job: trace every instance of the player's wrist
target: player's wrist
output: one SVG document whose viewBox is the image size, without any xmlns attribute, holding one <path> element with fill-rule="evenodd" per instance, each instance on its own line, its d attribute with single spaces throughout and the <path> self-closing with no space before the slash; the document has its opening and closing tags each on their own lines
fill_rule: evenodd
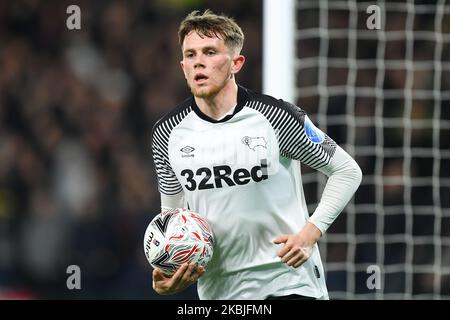
<svg viewBox="0 0 450 320">
<path fill-rule="evenodd" d="M 316 244 L 320 238 L 322 234 L 319 228 L 316 227 L 313 223 L 309 222 L 307 222 L 305 226 L 303 228 L 299 233 L 300 237 L 302 241 L 303 242 L 302 247 L 310 247 Z"/>
</svg>

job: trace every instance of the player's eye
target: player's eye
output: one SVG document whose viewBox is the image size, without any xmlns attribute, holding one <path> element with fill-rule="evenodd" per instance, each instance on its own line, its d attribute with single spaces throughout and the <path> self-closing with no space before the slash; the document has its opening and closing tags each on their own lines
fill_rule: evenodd
<svg viewBox="0 0 450 320">
<path fill-rule="evenodd" d="M 193 53 L 186 53 L 185 56 L 187 58 L 192 58 L 194 56 Z"/>
<path fill-rule="evenodd" d="M 216 52 L 212 50 L 208 50 L 210 51 L 207 51 L 207 55 L 209 56 L 213 56 L 215 53 Z"/>
</svg>

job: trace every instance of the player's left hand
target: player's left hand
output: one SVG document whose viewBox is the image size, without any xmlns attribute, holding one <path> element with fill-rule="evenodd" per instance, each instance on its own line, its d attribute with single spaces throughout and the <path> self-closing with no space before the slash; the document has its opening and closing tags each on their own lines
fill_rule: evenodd
<svg viewBox="0 0 450 320">
<path fill-rule="evenodd" d="M 307 261 L 311 255 L 315 243 L 317 242 L 321 235 L 320 230 L 316 226 L 311 223 L 307 223 L 303 229 L 297 234 L 282 235 L 276 238 L 273 242 L 276 244 L 284 244 L 282 248 L 276 254 L 281 258 L 282 262 L 290 266 L 297 268 Z"/>
</svg>

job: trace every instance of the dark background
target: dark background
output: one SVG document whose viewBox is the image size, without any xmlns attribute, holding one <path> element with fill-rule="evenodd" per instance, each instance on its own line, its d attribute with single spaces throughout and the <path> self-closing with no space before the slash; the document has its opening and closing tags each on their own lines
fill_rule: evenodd
<svg viewBox="0 0 450 320">
<path fill-rule="evenodd" d="M 190 95 L 180 68 L 181 52 L 178 43 L 177 30 L 180 22 L 191 10 L 209 8 L 216 12 L 233 16 L 245 32 L 246 40 L 243 52 L 248 60 L 238 79 L 240 83 L 256 90 L 261 91 L 261 23 L 262 9 L 259 1 L 139 1 L 1 1 L 0 9 L 0 298 L 159 298 L 151 288 L 151 269 L 143 253 L 142 241 L 146 226 L 159 209 L 159 197 L 150 149 L 151 129 L 156 120 Z M 73 264 L 80 266 L 82 291 L 66 289 L 66 267 Z M 81 30 L 67 30 L 66 25 L 66 8 L 73 3 L 81 8 Z M 163 298 L 196 298 L 196 291 L 194 286 L 182 294 Z"/>
</svg>

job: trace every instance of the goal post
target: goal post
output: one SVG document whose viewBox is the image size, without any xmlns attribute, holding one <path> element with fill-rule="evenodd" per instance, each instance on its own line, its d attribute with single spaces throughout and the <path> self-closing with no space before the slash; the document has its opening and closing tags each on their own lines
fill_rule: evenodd
<svg viewBox="0 0 450 320">
<path fill-rule="evenodd" d="M 264 0 L 263 5 L 263 51 L 262 55 L 263 61 L 263 93 L 294 103 L 295 97 L 295 72 L 294 74 L 296 57 L 295 52 L 295 34 L 296 30 L 295 19 L 295 0 Z"/>
</svg>

